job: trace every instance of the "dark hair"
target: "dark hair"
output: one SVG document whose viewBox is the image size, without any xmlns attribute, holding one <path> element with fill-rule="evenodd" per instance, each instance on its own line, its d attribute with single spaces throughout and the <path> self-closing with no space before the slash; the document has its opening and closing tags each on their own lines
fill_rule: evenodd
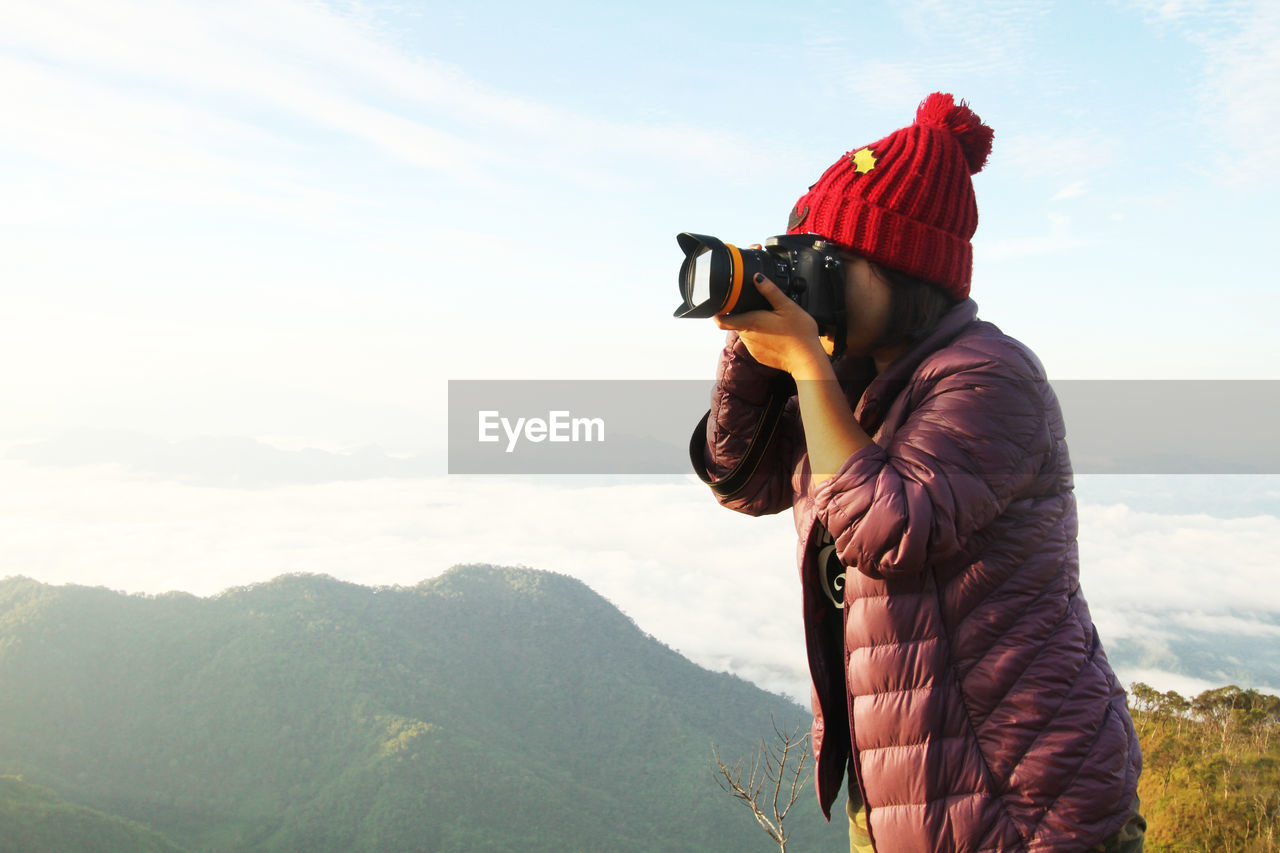
<svg viewBox="0 0 1280 853">
<path fill-rule="evenodd" d="M 877 346 L 884 346 L 905 343 L 913 344 L 927 337 L 946 313 L 950 311 L 959 301 L 938 284 L 913 275 L 872 262 L 872 266 L 890 285 L 890 305 L 888 322 Z"/>
</svg>

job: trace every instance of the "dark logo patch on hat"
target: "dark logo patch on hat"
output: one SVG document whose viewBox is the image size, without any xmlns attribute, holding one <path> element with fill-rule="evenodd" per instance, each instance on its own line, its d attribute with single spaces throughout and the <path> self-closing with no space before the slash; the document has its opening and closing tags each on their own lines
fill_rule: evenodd
<svg viewBox="0 0 1280 853">
<path fill-rule="evenodd" d="M 788 231 L 794 231 L 807 218 L 810 209 L 808 205 L 801 207 L 798 203 L 790 213 L 788 224 Z"/>
</svg>

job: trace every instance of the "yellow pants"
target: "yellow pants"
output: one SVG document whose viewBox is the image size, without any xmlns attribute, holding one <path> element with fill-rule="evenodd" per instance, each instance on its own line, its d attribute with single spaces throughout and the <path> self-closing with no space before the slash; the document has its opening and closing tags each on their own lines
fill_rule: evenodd
<svg viewBox="0 0 1280 853">
<path fill-rule="evenodd" d="M 850 798 L 845 805 L 849 821 L 850 853 L 875 853 L 869 835 L 867 821 L 867 811 L 860 802 L 855 803 L 854 799 Z"/>
</svg>

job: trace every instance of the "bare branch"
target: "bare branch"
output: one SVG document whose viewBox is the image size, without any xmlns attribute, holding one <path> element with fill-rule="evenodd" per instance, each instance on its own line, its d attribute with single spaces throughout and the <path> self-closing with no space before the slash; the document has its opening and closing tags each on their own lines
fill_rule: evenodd
<svg viewBox="0 0 1280 853">
<path fill-rule="evenodd" d="M 787 845 L 787 834 L 784 828 L 784 821 L 791 808 L 798 800 L 805 783 L 805 770 L 810 754 L 809 736 L 801 722 L 790 733 L 783 730 L 770 715 L 776 739 L 770 744 L 760 739 L 751 757 L 748 778 L 743 784 L 744 764 L 742 758 L 731 767 L 724 762 L 716 745 L 712 747 L 718 785 L 749 808 L 757 822 L 784 853 Z M 770 783 L 770 789 L 761 796 L 766 781 Z M 766 813 L 766 805 L 772 816 Z"/>
</svg>

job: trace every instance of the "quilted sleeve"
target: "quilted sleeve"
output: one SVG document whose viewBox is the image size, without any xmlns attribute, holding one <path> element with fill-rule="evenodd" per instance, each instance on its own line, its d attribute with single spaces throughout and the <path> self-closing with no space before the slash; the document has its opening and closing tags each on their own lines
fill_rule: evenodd
<svg viewBox="0 0 1280 853">
<path fill-rule="evenodd" d="M 689 447 L 695 472 L 709 484 L 721 505 L 751 515 L 773 514 L 792 507 L 793 499 L 791 472 L 796 452 L 799 418 L 794 396 L 794 384 L 786 373 L 757 363 L 734 332 L 730 332 L 719 362 L 711 409 L 695 430 Z"/>
<path fill-rule="evenodd" d="M 1031 487 L 1057 451 L 1061 436 L 1055 434 L 1057 402 L 1046 381 L 990 358 L 972 363 L 926 382 L 917 380 L 903 391 L 908 413 L 887 440 L 854 451 L 833 478 L 822 484 L 816 495 L 817 514 L 833 535 L 843 564 L 876 578 L 916 573 L 965 549 L 973 537 Z"/>
</svg>

